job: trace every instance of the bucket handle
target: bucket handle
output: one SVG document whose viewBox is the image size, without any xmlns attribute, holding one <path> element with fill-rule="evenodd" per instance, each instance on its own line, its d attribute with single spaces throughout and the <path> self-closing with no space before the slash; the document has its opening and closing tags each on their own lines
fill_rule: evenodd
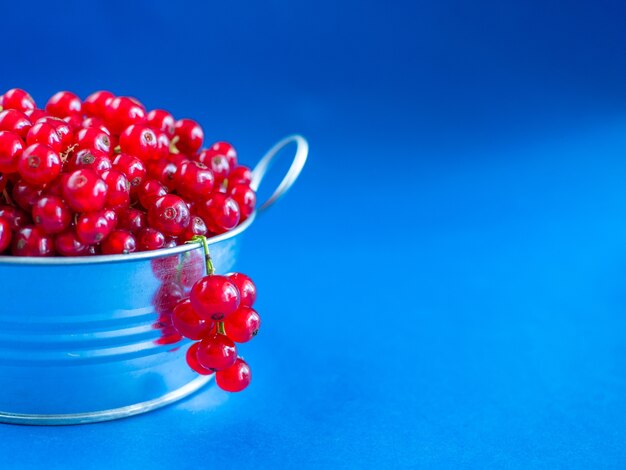
<svg viewBox="0 0 626 470">
<path fill-rule="evenodd" d="M 259 212 L 265 211 L 286 193 L 294 183 L 300 174 L 304 166 L 307 159 L 309 148 L 308 143 L 305 138 L 300 135 L 294 134 L 281 140 L 272 147 L 263 157 L 256 166 L 252 172 L 252 179 L 250 187 L 256 192 L 265 175 L 275 160 L 280 151 L 292 142 L 297 143 L 296 152 L 291 165 L 285 176 L 274 192 L 259 208 Z"/>
</svg>

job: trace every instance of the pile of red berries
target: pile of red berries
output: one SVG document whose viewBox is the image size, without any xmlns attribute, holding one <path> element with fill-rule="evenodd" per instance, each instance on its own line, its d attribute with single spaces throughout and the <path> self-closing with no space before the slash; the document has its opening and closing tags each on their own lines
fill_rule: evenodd
<svg viewBox="0 0 626 470">
<path fill-rule="evenodd" d="M 250 187 L 251 169 L 238 164 L 236 150 L 227 142 L 218 142 L 202 149 L 204 134 L 202 128 L 192 119 L 175 120 L 169 112 L 158 109 L 147 112 L 145 107 L 134 98 L 113 95 L 107 91 L 95 92 L 82 101 L 72 92 L 62 91 L 51 97 L 43 109 L 38 109 L 32 97 L 22 89 L 10 89 L 0 99 L 0 253 L 18 256 L 74 256 L 127 253 L 165 248 L 186 242 L 196 235 L 209 236 L 231 230 L 255 211 L 256 195 Z"/>
</svg>

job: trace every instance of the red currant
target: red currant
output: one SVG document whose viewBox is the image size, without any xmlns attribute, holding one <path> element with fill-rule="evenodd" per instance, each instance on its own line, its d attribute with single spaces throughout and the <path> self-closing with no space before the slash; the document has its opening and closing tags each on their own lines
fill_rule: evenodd
<svg viewBox="0 0 626 470">
<path fill-rule="evenodd" d="M 7 173 L 12 173 L 17 172 L 18 167 L 18 163 L 24 148 L 24 143 L 18 135 L 12 132 L 4 131 L 0 131 L 0 172 Z"/>
<path fill-rule="evenodd" d="M 230 230 L 237 226 L 240 220 L 240 210 L 236 201 L 232 198 L 222 193 L 213 193 L 211 197 L 197 206 L 198 213 L 204 220 L 210 232 L 220 234 Z"/>
<path fill-rule="evenodd" d="M 224 321 L 224 327 L 226 335 L 235 342 L 240 343 L 244 343 L 250 341 L 253 337 L 257 335 L 261 322 L 260 317 L 256 311 L 249 307 L 245 306 L 240 306 L 237 310 L 227 317 Z"/>
<path fill-rule="evenodd" d="M 28 117 L 22 112 L 18 110 L 8 109 L 0 112 L 0 131 L 9 131 L 18 134 L 20 138 L 25 139 L 32 125 L 32 124 Z"/>
<path fill-rule="evenodd" d="M 105 117 L 107 106 L 114 97 L 112 93 L 108 91 L 99 91 L 90 95 L 84 100 L 83 105 L 83 110 L 86 114 L 90 116 L 94 116 L 99 118 L 104 119 Z"/>
<path fill-rule="evenodd" d="M 118 228 L 137 234 L 142 229 L 147 226 L 147 217 L 145 213 L 137 209 L 133 208 L 127 208 L 127 209 L 119 211 L 118 222 Z"/>
<path fill-rule="evenodd" d="M 214 180 L 213 173 L 204 164 L 193 161 L 188 161 L 181 164 L 176 175 L 176 188 L 179 194 L 190 199 L 198 199 L 210 195 L 213 188 Z"/>
<path fill-rule="evenodd" d="M 61 198 L 53 196 L 46 196 L 39 199 L 34 205 L 32 209 L 32 214 L 35 224 L 43 229 L 47 234 L 55 234 L 64 231 L 70 224 L 72 218 L 72 214 L 69 208 L 64 203 Z"/>
<path fill-rule="evenodd" d="M 89 169 L 81 169 L 71 173 L 63 185 L 63 194 L 66 201 L 71 208 L 78 212 L 91 212 L 100 210 L 105 206 L 107 195 L 107 187 L 105 182 L 93 171 Z"/>
<path fill-rule="evenodd" d="M 74 142 L 77 146 L 78 149 L 95 149 L 103 152 L 107 154 L 111 154 L 110 140 L 109 135 L 101 129 L 94 127 L 86 128 L 80 130 L 76 133 Z"/>
<path fill-rule="evenodd" d="M 12 254 L 15 256 L 30 256 L 37 257 L 50 256 L 54 255 L 54 242 L 52 237 L 44 232 L 41 228 L 34 226 L 28 226 L 18 230 L 13 236 L 12 245 Z"/>
<path fill-rule="evenodd" d="M 177 303 L 173 310 L 172 317 L 173 324 L 180 334 L 192 340 L 199 340 L 205 337 L 213 329 L 213 322 L 200 317 L 194 310 L 189 299 L 187 298 Z"/>
<path fill-rule="evenodd" d="M 137 191 L 138 198 L 142 206 L 147 209 L 153 206 L 154 201 L 168 194 L 167 188 L 158 181 L 154 180 L 145 180 L 139 187 Z"/>
<path fill-rule="evenodd" d="M 84 256 L 90 254 L 89 246 L 81 241 L 74 230 L 69 229 L 59 234 L 55 237 L 54 244 L 56 251 L 63 256 Z"/>
<path fill-rule="evenodd" d="M 216 142 L 202 152 L 206 155 L 202 158 L 209 159 L 215 156 L 222 156 L 226 158 L 231 169 L 237 167 L 237 152 L 231 144 L 227 142 Z"/>
<path fill-rule="evenodd" d="M 138 232 L 136 237 L 138 245 L 138 249 L 141 251 L 148 251 L 160 249 L 164 247 L 166 240 L 164 235 L 159 231 L 149 227 L 147 227 L 142 229 Z"/>
<path fill-rule="evenodd" d="M 16 207 L 10 206 L 0 206 L 0 219 L 3 219 L 8 222 L 12 231 L 15 231 L 30 224 L 32 222 L 29 214 L 22 210 Z"/>
<path fill-rule="evenodd" d="M 61 119 L 54 117 L 47 116 L 39 119 L 32 124 L 41 123 L 45 123 L 51 125 L 56 131 L 61 140 L 61 147 L 62 151 L 66 151 L 73 143 L 73 131 L 71 127 L 68 123 Z"/>
<path fill-rule="evenodd" d="M 197 356 L 199 362 L 204 368 L 216 371 L 225 369 L 234 364 L 237 358 L 237 350 L 234 342 L 224 335 L 220 334 L 213 334 L 203 339 L 198 347 Z"/>
<path fill-rule="evenodd" d="M 38 122 L 32 126 L 26 137 L 26 144 L 30 146 L 34 144 L 42 144 L 52 148 L 55 152 L 59 153 L 63 151 L 63 145 L 61 137 L 54 126 L 45 122 Z"/>
<path fill-rule="evenodd" d="M 47 103 L 45 109 L 48 113 L 55 117 L 64 118 L 76 114 L 80 114 L 82 109 L 82 104 L 80 98 L 76 95 L 68 91 L 60 91 L 51 97 Z"/>
<path fill-rule="evenodd" d="M 208 230 L 204 221 L 201 217 L 193 215 L 192 214 L 189 225 L 181 237 L 184 240 L 191 240 L 195 236 L 207 236 Z"/>
<path fill-rule="evenodd" d="M 204 375 L 209 375 L 214 373 L 212 370 L 204 368 L 199 362 L 197 357 L 197 353 L 200 343 L 196 342 L 191 345 L 187 351 L 186 356 L 186 361 L 190 368 L 199 374 Z"/>
<path fill-rule="evenodd" d="M 145 164 L 139 159 L 127 154 L 121 153 L 115 157 L 113 164 L 115 168 L 126 176 L 131 186 L 131 190 L 137 189 L 146 177 L 147 171 Z"/>
<path fill-rule="evenodd" d="M 115 97 L 106 103 L 105 121 L 113 133 L 120 133 L 129 126 L 135 124 L 139 124 L 145 121 L 146 117 L 145 108 L 136 100 L 129 97 Z"/>
<path fill-rule="evenodd" d="M 190 119 L 181 119 L 175 122 L 175 134 L 178 139 L 175 145 L 180 152 L 187 154 L 194 154 L 201 148 L 204 137 L 204 134 L 202 129 L 197 122 Z"/>
<path fill-rule="evenodd" d="M 177 166 L 173 163 L 167 160 L 159 160 L 157 161 L 152 161 L 148 162 L 147 166 L 149 178 L 150 177 L 157 180 L 168 189 L 174 189 L 177 172 Z"/>
<path fill-rule="evenodd" d="M 237 358 L 234 364 L 229 368 L 216 372 L 216 384 L 223 390 L 229 392 L 239 392 L 247 388 L 251 381 L 251 373 L 250 368 L 246 362 L 241 358 Z"/>
<path fill-rule="evenodd" d="M 218 275 L 210 275 L 204 277 L 194 284 L 190 293 L 190 299 L 194 309 L 201 317 L 216 321 L 224 319 L 238 308 L 240 303 L 240 294 L 235 284 L 230 281 L 227 277 Z"/>
<path fill-rule="evenodd" d="M 103 120 L 97 117 L 90 117 L 84 119 L 81 124 L 81 127 L 86 129 L 93 128 L 100 130 L 105 133 L 109 136 L 111 136 L 111 132 L 105 124 Z"/>
<path fill-rule="evenodd" d="M 190 220 L 190 215 L 189 210 L 183 199 L 175 195 L 167 194 L 156 199 L 148 209 L 148 221 L 150 225 L 160 231 L 165 235 L 172 236 L 177 236 L 183 233 L 189 224 Z"/>
<path fill-rule="evenodd" d="M 247 185 L 240 184 L 234 186 L 230 191 L 230 195 L 237 203 L 240 209 L 241 221 L 246 219 L 254 212 L 256 204 L 256 193 Z"/>
<path fill-rule="evenodd" d="M 122 230 L 115 230 L 101 243 L 102 253 L 105 254 L 127 254 L 135 252 L 137 248 L 135 237 L 129 232 Z"/>
<path fill-rule="evenodd" d="M 112 164 L 108 154 L 100 150 L 94 149 L 81 149 L 74 152 L 73 154 L 67 162 L 67 167 L 69 171 L 75 171 L 81 169 L 90 169 L 101 175 L 105 171 L 111 170 Z"/>
<path fill-rule="evenodd" d="M 131 125 L 125 129 L 120 136 L 119 143 L 121 151 L 139 158 L 144 161 L 148 161 L 156 159 L 159 151 L 157 137 L 154 131 L 150 128 L 144 125 Z"/>
<path fill-rule="evenodd" d="M 252 172 L 248 167 L 244 166 L 236 166 L 228 175 L 228 187 L 231 188 L 237 185 L 244 185 L 249 186 L 252 180 Z"/>
<path fill-rule="evenodd" d="M 228 162 L 227 158 L 221 155 L 215 155 L 207 157 L 205 151 L 201 152 L 197 160 L 201 163 L 208 167 L 213 173 L 216 186 L 221 185 L 223 181 L 227 178 L 231 170 L 230 164 Z"/>
<path fill-rule="evenodd" d="M 242 273 L 232 273 L 227 276 L 230 281 L 236 286 L 240 294 L 240 305 L 243 306 L 252 307 L 256 299 L 256 287 L 252 280 L 246 275 Z"/>
<path fill-rule="evenodd" d="M 164 132 L 170 139 L 174 137 L 175 131 L 175 123 L 174 119 L 172 115 L 166 111 L 157 109 L 158 110 L 153 110 L 148 113 L 146 119 L 146 124 L 152 128 L 152 129 Z"/>
<path fill-rule="evenodd" d="M 113 170 L 108 170 L 101 173 L 101 177 L 106 184 L 108 188 L 106 204 L 107 207 L 117 209 L 127 207 L 130 205 L 130 184 L 125 175 L 119 171 Z"/>
<path fill-rule="evenodd" d="M 18 171 L 23 179 L 27 182 L 34 185 L 43 185 L 52 181 L 60 174 L 62 166 L 61 160 L 58 153 L 51 148 L 45 145 L 36 143 L 25 148 L 18 160 Z"/>
<path fill-rule="evenodd" d="M 13 185 L 11 195 L 15 203 L 21 208 L 30 212 L 32 207 L 40 197 L 43 189 L 39 186 L 28 183 L 22 179 L 21 179 Z"/>
<path fill-rule="evenodd" d="M 108 212 L 115 214 L 113 211 L 107 211 L 103 210 L 89 213 L 82 214 L 78 219 L 76 223 L 76 233 L 79 240 L 84 243 L 90 245 L 102 242 L 113 230 L 117 221 L 115 216 L 115 221 Z"/>
<path fill-rule="evenodd" d="M 0 101 L 0 105 L 5 109 L 16 109 L 23 112 L 36 108 L 35 102 L 31 96 L 25 91 L 21 89 L 15 88 L 6 92 L 2 97 Z"/>
<path fill-rule="evenodd" d="M 12 236 L 11 225 L 6 219 L 0 218 L 0 254 L 7 250 L 11 243 Z"/>
</svg>

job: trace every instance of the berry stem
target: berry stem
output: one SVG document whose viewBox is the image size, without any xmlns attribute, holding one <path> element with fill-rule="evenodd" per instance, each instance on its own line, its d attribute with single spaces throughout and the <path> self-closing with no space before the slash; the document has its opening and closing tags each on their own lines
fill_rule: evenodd
<svg viewBox="0 0 626 470">
<path fill-rule="evenodd" d="M 218 321 L 217 324 L 217 330 L 218 334 L 226 335 L 225 334 L 224 322 L 222 321 Z"/>
<path fill-rule="evenodd" d="M 211 259 L 210 252 L 208 244 L 207 237 L 200 235 L 195 235 L 191 240 L 186 243 L 201 243 L 204 251 L 207 270 L 208 275 L 212 275 L 215 274 L 215 269 Z"/>
</svg>

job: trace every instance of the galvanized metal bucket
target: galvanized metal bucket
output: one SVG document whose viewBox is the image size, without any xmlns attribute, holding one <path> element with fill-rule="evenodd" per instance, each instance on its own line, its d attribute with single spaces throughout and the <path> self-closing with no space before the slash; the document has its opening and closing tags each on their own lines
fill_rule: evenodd
<svg viewBox="0 0 626 470">
<path fill-rule="evenodd" d="M 199 376 L 185 364 L 185 355 L 190 343 L 180 337 L 171 325 L 171 302 L 206 272 L 201 244 L 192 244 L 163 250 L 122 255 L 75 258 L 29 258 L 0 256 L 0 422 L 42 425 L 77 424 L 123 418 L 155 409 L 184 398 L 212 380 L 212 376 Z M 308 144 L 302 136 L 294 135 L 281 140 L 263 157 L 253 171 L 252 186 L 256 191 L 270 166 L 283 148 L 294 142 L 297 146 L 295 157 L 285 177 L 270 198 L 248 219 L 233 231 L 209 239 L 210 249 L 215 267 L 219 273 L 226 273 L 235 266 L 241 238 L 259 212 L 266 210 L 288 190 L 301 172 L 308 154 Z"/>
</svg>

